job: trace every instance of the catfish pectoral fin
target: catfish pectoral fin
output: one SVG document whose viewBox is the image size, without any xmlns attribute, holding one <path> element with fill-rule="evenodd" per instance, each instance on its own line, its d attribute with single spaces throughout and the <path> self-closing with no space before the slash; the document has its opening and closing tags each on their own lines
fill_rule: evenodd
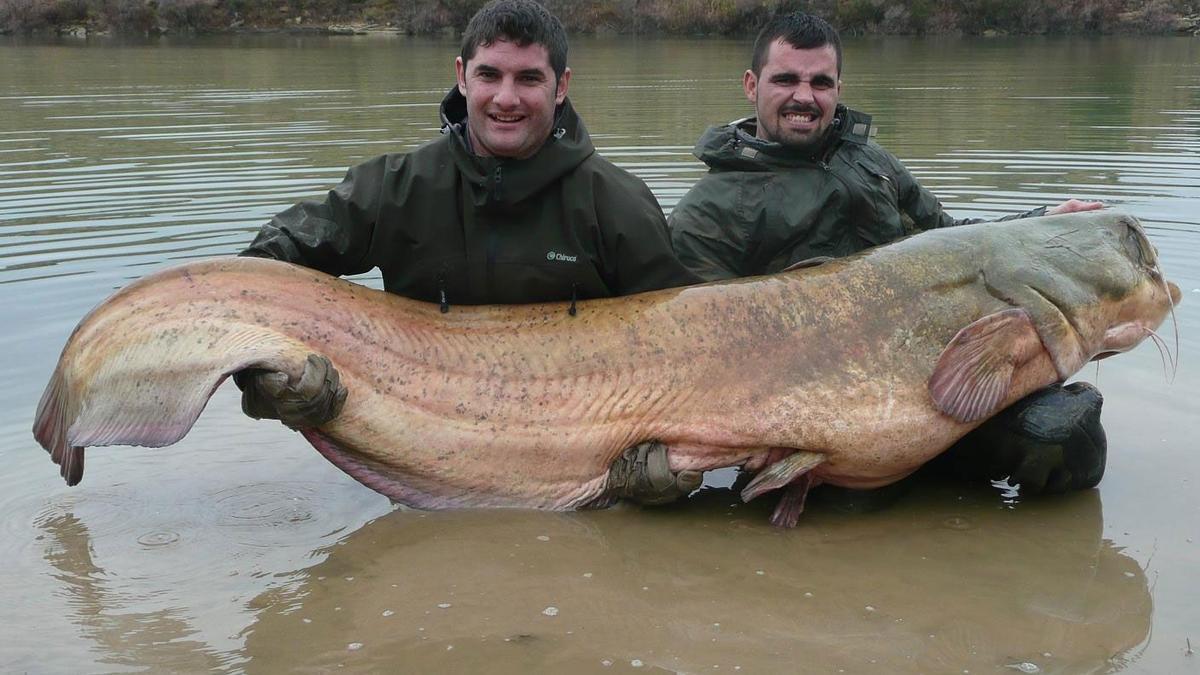
<svg viewBox="0 0 1200 675">
<path fill-rule="evenodd" d="M 797 452 L 766 467 L 742 490 L 741 495 L 744 502 L 748 502 L 765 492 L 783 487 L 817 466 L 825 460 L 825 456 L 819 453 L 804 451 Z"/>
<path fill-rule="evenodd" d="M 983 419 L 995 413 L 1008 394 L 1016 367 L 1030 360 L 1045 349 L 1030 316 L 1025 310 L 1014 308 L 987 315 L 973 322 L 958 332 L 941 354 L 928 383 L 928 390 L 937 409 L 961 422 L 971 422 Z"/>
</svg>

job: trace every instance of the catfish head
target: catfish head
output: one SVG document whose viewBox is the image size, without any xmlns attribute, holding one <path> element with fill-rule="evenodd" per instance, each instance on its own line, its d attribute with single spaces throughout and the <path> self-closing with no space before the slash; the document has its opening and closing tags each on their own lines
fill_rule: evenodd
<svg viewBox="0 0 1200 675">
<path fill-rule="evenodd" d="M 960 331 L 942 352 L 928 385 L 936 408 L 962 422 L 973 422 L 991 415 L 1007 397 L 1014 374 L 1023 364 L 1048 353 L 1060 381 L 1064 381 L 1092 360 L 1129 350 L 1151 335 L 1181 299 L 1179 287 L 1163 278 L 1156 251 L 1136 217 L 1115 212 L 1096 212 L 1011 221 L 993 227 L 987 239 L 989 252 L 981 272 L 988 293 L 1009 307 L 980 317 Z"/>
</svg>

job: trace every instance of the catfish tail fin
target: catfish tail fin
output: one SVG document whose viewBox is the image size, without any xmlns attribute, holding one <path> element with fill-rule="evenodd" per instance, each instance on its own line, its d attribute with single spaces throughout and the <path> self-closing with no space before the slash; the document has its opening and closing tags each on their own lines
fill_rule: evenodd
<svg viewBox="0 0 1200 675">
<path fill-rule="evenodd" d="M 111 363 L 97 373 L 73 382 L 69 363 L 60 363 L 50 381 L 38 407 L 33 430 L 35 438 L 50 454 L 68 485 L 79 484 L 84 468 L 84 449 L 89 446 L 128 445 L 163 447 L 177 442 L 189 432 L 218 386 L 232 373 L 263 363 L 261 359 L 243 358 L 220 365 L 211 361 L 205 363 L 169 362 L 156 368 L 130 366 L 126 363 Z"/>
<path fill-rule="evenodd" d="M 60 369 L 56 369 L 42 396 L 37 409 L 33 432 L 36 439 L 50 454 L 53 462 L 60 466 L 60 473 L 70 487 L 81 481 L 84 465 L 84 448 L 70 445 L 67 439 L 68 418 L 74 419 L 76 412 L 68 411 L 67 407 L 68 403 Z"/>
</svg>

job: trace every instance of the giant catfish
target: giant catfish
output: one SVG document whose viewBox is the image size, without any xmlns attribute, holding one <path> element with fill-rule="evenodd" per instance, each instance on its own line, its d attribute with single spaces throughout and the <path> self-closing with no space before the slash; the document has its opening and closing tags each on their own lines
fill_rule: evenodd
<svg viewBox="0 0 1200 675">
<path fill-rule="evenodd" d="M 756 475 L 742 498 L 782 488 L 773 523 L 794 525 L 808 487 L 819 482 L 854 488 L 880 487 L 908 475 L 991 415 L 1038 388 L 1066 379 L 1094 358 L 1129 350 L 1154 331 L 1181 297 L 1178 287 L 1164 280 L 1153 248 L 1135 217 L 1106 211 L 966 226 L 928 232 L 851 257 L 778 274 L 578 303 L 576 314 L 564 304 L 438 308 L 284 263 L 251 258 L 226 258 L 183 264 L 135 281 L 96 307 L 73 332 L 40 402 L 33 431 L 71 486 L 81 479 L 85 446 L 124 444 L 164 447 L 184 437 L 221 381 L 243 368 L 266 368 L 298 376 L 310 352 L 329 357 L 349 391 L 342 414 L 324 426 L 301 430 L 322 454 L 360 482 L 398 501 L 418 508 L 517 507 L 572 509 L 605 503 L 607 472 L 623 449 L 653 438 L 667 443 L 671 468 L 701 470 L 735 466 Z"/>
</svg>

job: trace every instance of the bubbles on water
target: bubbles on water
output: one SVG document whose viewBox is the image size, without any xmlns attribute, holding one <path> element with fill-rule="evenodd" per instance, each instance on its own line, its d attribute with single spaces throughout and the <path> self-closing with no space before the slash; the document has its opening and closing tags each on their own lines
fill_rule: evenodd
<svg viewBox="0 0 1200 675">
<path fill-rule="evenodd" d="M 283 527 L 305 523 L 316 518 L 312 502 L 320 498 L 313 486 L 305 484 L 273 483 L 253 483 L 224 490 L 213 495 L 213 503 L 218 512 L 216 525 L 223 527 L 260 527 L 264 526 Z"/>
<path fill-rule="evenodd" d="M 146 533 L 137 538 L 138 543 L 147 548 L 157 548 L 170 545 L 176 542 L 180 539 L 180 535 L 172 531 L 160 530 Z"/>
<path fill-rule="evenodd" d="M 547 606 L 542 612 L 542 614 L 549 617 L 553 617 L 558 615 L 559 611 L 557 607 L 551 606 Z"/>
<path fill-rule="evenodd" d="M 958 530 L 969 530 L 974 528 L 975 524 L 968 518 L 961 516 L 951 516 L 942 520 L 941 525 L 947 529 Z"/>
<path fill-rule="evenodd" d="M 1030 662 L 1020 662 L 1022 663 L 1007 664 L 1007 668 L 1013 669 L 1019 672 L 1029 674 L 1036 674 L 1041 672 L 1041 668 L 1037 664 Z"/>
<path fill-rule="evenodd" d="M 350 651 L 355 651 L 359 650 L 363 648 L 363 643 L 357 642 L 352 642 L 347 645 L 347 649 Z"/>
</svg>

